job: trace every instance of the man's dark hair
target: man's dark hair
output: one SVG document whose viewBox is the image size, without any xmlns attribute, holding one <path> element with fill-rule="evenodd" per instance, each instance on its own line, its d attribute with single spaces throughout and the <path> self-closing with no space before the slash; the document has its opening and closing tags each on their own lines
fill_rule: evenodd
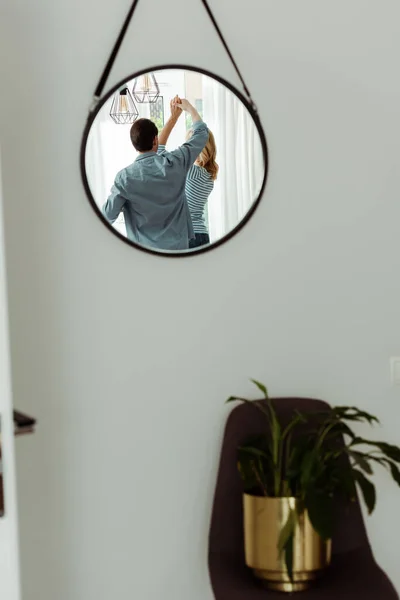
<svg viewBox="0 0 400 600">
<path fill-rule="evenodd" d="M 151 151 L 153 146 L 155 137 L 158 135 L 158 130 L 155 124 L 150 120 L 145 118 L 141 118 L 134 122 L 131 128 L 130 133 L 131 141 L 135 149 L 139 152 L 144 152 Z"/>
</svg>

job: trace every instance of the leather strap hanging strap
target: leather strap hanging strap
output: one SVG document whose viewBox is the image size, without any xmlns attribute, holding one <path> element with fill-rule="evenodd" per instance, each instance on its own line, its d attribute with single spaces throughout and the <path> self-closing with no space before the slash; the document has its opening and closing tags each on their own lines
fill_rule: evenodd
<svg viewBox="0 0 400 600">
<path fill-rule="evenodd" d="M 226 41 L 219 27 L 208 3 L 207 0 L 201 0 L 201 1 L 205 8 L 206 12 L 207 12 L 221 42 L 224 47 L 235 70 L 240 80 L 243 87 L 245 93 L 253 108 L 256 108 L 251 96 L 250 92 L 238 67 L 236 61 L 235 61 Z"/>
<path fill-rule="evenodd" d="M 111 70 L 115 61 L 121 45 L 124 39 L 125 35 L 133 16 L 135 10 L 138 4 L 139 0 L 133 0 L 132 4 L 123 24 L 117 39 L 95 90 L 93 101 L 90 112 L 94 110 L 101 96 Z M 249 90 L 229 48 L 229 47 L 213 14 L 207 0 L 201 0 L 202 3 L 214 27 L 221 42 L 224 47 L 233 66 L 240 80 L 247 98 L 255 111 L 256 109 Z"/>
<path fill-rule="evenodd" d="M 96 104 L 102 93 L 110 72 L 115 61 L 119 50 L 125 36 L 127 30 L 131 21 L 133 14 L 138 4 L 139 0 L 133 0 L 132 4 L 121 29 L 105 67 L 95 90 L 94 95 L 94 104 Z"/>
</svg>

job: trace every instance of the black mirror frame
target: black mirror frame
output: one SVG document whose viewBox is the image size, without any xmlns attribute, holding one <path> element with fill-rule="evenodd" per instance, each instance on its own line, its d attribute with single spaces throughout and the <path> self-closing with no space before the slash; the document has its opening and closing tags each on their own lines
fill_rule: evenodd
<svg viewBox="0 0 400 600">
<path fill-rule="evenodd" d="M 90 204 L 96 214 L 107 228 L 119 239 L 130 246 L 150 254 L 162 257 L 180 258 L 194 256 L 210 251 L 225 243 L 240 231 L 253 215 L 260 202 L 266 186 L 269 166 L 269 157 L 266 136 L 256 109 L 241 92 L 223 78 L 203 68 L 178 64 L 169 64 L 150 67 L 140 70 L 121 80 L 110 89 L 98 102 L 94 109 L 89 115 L 85 126 L 81 143 L 80 156 L 80 168 L 83 185 Z M 264 175 L 258 196 L 242 220 L 228 233 L 216 241 L 207 245 L 181 252 L 165 251 L 150 248 L 139 244 L 129 239 L 113 227 L 104 217 L 95 201 L 87 178 L 85 160 L 88 137 L 91 127 L 99 111 L 108 99 L 126 82 L 136 78 L 146 73 L 172 69 L 187 70 L 203 74 L 217 81 L 228 88 L 243 104 L 250 114 L 256 126 L 261 141 L 264 163 Z"/>
</svg>

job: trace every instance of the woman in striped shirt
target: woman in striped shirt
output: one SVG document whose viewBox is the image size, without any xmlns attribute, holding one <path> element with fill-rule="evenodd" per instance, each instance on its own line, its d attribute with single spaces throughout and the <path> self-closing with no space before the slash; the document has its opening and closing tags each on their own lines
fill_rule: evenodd
<svg viewBox="0 0 400 600">
<path fill-rule="evenodd" d="M 216 146 L 214 136 L 209 129 L 209 137 L 205 147 L 189 171 L 187 176 L 185 189 L 188 205 L 192 220 L 195 238 L 189 241 L 189 248 L 194 248 L 205 245 L 210 243 L 208 227 L 205 213 L 209 197 L 214 187 L 214 182 L 217 178 L 219 167 L 216 161 Z M 191 138 L 192 132 L 189 130 L 187 139 Z"/>
<path fill-rule="evenodd" d="M 216 146 L 214 136 L 209 129 L 209 137 L 205 147 L 189 170 L 186 181 L 185 190 L 189 209 L 192 221 L 195 237 L 189 241 L 189 248 L 194 248 L 211 243 L 210 242 L 208 226 L 205 213 L 209 197 L 214 187 L 214 182 L 217 178 L 219 167 L 216 161 Z M 180 107 L 182 100 L 177 96 L 170 101 L 171 115 L 163 129 L 159 135 L 159 144 L 158 151 L 160 152 L 164 150 L 170 134 L 177 122 L 182 111 Z M 186 140 L 190 139 L 193 131 L 189 130 L 186 137 Z"/>
</svg>

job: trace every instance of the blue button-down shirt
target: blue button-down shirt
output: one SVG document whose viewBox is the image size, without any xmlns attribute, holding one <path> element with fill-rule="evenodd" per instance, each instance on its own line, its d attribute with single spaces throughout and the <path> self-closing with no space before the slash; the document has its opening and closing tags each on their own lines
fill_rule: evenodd
<svg viewBox="0 0 400 600">
<path fill-rule="evenodd" d="M 171 152 L 162 149 L 157 153 L 152 151 L 140 154 L 133 163 L 119 172 L 116 177 L 110 195 L 101 210 L 109 222 L 114 223 L 121 211 L 123 211 L 128 238 L 142 245 L 165 250 L 179 250 L 188 248 L 190 239 L 194 236 L 191 218 L 185 195 L 185 185 L 187 173 L 208 141 L 208 129 L 204 122 L 200 121 L 193 124 L 193 133 L 190 139 L 177 149 Z"/>
</svg>

